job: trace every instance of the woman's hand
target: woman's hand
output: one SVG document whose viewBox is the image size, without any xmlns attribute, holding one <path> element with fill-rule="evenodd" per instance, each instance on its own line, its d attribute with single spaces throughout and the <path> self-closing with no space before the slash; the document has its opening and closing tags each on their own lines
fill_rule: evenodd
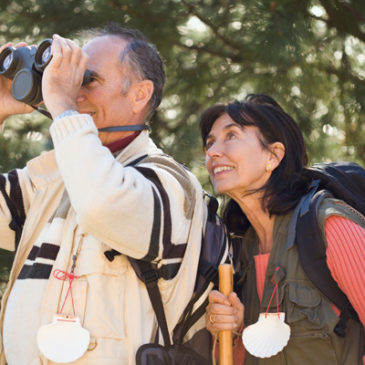
<svg viewBox="0 0 365 365">
<path fill-rule="evenodd" d="M 212 291 L 209 295 L 209 304 L 206 309 L 206 318 L 207 328 L 212 335 L 214 335 L 218 332 L 224 330 L 231 330 L 235 332 L 239 331 L 243 322 L 244 314 L 244 307 L 238 297 L 236 293 L 233 292 L 227 297 L 218 291 Z"/>
</svg>

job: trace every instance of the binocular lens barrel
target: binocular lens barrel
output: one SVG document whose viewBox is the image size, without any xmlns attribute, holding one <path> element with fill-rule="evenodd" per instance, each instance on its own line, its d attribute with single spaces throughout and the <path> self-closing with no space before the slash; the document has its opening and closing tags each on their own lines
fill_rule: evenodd
<svg viewBox="0 0 365 365">
<path fill-rule="evenodd" d="M 10 67 L 13 60 L 13 54 L 11 51 L 9 54 L 5 56 L 5 58 L 2 63 L 1 66 L 1 70 L 4 71 L 8 69 L 10 68 L 8 67 Z"/>
<path fill-rule="evenodd" d="M 42 59 L 43 63 L 45 63 L 49 61 L 50 60 L 51 52 L 51 46 L 48 46 L 50 47 L 46 48 L 42 55 Z"/>
<path fill-rule="evenodd" d="M 16 68 L 16 57 L 14 54 L 14 50 L 16 50 L 12 47 L 7 47 L 1 52 L 0 57 L 0 74 L 5 74 L 3 75 L 9 77 L 10 74 L 12 69 L 15 70 Z"/>
<path fill-rule="evenodd" d="M 52 40 L 50 39 L 44 39 L 39 45 L 35 54 L 34 61 L 34 65 L 37 70 L 41 72 L 43 71 L 50 61 L 51 59 L 51 48 Z"/>
</svg>

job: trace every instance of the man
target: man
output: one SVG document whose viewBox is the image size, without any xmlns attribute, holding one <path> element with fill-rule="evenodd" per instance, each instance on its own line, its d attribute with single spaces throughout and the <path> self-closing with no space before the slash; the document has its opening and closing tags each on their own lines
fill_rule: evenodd
<svg viewBox="0 0 365 365">
<path fill-rule="evenodd" d="M 17 250 L 7 289 L 3 299 L 1 322 L 3 341 L 0 364 L 17 365 L 51 364 L 61 361 L 79 365 L 110 365 L 135 364 L 135 352 L 142 344 L 154 341 L 157 329 L 155 316 L 144 284 L 139 280 L 125 255 L 157 263 L 160 277 L 159 283 L 170 335 L 193 291 L 199 257 L 203 218 L 202 190 L 197 180 L 188 172 L 155 146 L 145 129 L 147 118 L 160 103 L 164 79 L 162 62 L 155 48 L 146 42 L 140 32 L 111 25 L 101 31 L 81 49 L 73 41 L 54 35 L 52 46 L 53 58 L 43 73 L 42 84 L 43 99 L 53 119 L 50 131 L 55 149 L 29 162 L 25 168 L 2 176 L 2 187 L 0 216 L 1 248 Z M 1 76 L 0 121 L 8 116 L 32 111 L 31 107 L 13 100 L 10 90 L 11 82 Z M 12 227 L 23 220 L 24 224 L 19 243 Z M 91 82 L 81 87 L 86 68 L 92 73 Z M 65 336 L 60 327 L 69 326 Z"/>
</svg>

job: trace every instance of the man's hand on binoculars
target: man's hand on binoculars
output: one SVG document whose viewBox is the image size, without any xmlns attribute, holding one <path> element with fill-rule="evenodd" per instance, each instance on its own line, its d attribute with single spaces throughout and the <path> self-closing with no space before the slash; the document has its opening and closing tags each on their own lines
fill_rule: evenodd
<svg viewBox="0 0 365 365">
<path fill-rule="evenodd" d="M 42 82 L 43 100 L 48 110 L 54 119 L 58 115 L 67 110 L 77 110 L 77 98 L 83 79 L 88 62 L 88 57 L 85 52 L 72 41 L 55 35 L 52 43 L 52 59 L 44 71 Z"/>
<path fill-rule="evenodd" d="M 18 101 L 13 97 L 11 89 L 12 81 L 4 76 L 0 76 L 0 126 L 6 118 L 12 115 L 19 114 L 24 114 L 32 112 L 34 109 L 30 106 L 22 102 Z M 13 44 L 9 42 L 0 47 L 0 53 L 7 47 L 11 47 Z M 15 45 L 16 48 L 27 46 L 26 42 L 22 42 Z"/>
</svg>

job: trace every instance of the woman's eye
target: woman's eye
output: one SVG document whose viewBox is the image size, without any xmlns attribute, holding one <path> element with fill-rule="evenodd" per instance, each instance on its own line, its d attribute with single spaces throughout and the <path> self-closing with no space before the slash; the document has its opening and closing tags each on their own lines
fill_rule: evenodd
<svg viewBox="0 0 365 365">
<path fill-rule="evenodd" d="M 228 134 L 227 132 L 226 138 L 229 140 L 234 138 L 235 137 L 235 133 L 233 132 L 229 132 Z"/>
</svg>

